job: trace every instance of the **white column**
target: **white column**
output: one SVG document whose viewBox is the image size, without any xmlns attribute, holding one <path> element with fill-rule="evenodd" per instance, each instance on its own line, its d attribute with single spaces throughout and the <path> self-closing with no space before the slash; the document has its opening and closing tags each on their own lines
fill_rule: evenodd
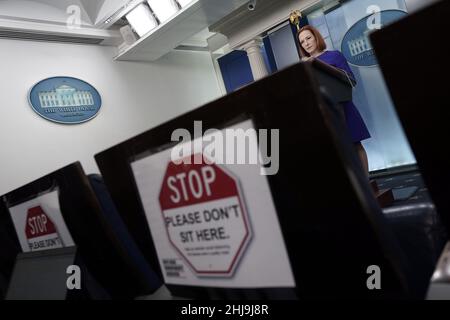
<svg viewBox="0 0 450 320">
<path fill-rule="evenodd" d="M 269 75 L 261 50 L 262 44 L 262 40 L 258 39 L 254 39 L 240 47 L 247 52 L 254 80 L 258 80 L 268 75 Z"/>
</svg>

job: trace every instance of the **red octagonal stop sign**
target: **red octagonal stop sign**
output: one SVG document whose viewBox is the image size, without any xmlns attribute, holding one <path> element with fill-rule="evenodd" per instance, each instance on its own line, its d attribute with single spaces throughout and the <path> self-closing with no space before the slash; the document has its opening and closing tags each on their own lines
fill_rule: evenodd
<svg viewBox="0 0 450 320">
<path fill-rule="evenodd" d="M 173 246 L 190 266 L 195 273 L 203 275 L 231 276 L 251 237 L 251 230 L 248 216 L 243 197 L 240 191 L 237 179 L 223 168 L 215 164 L 194 164 L 194 154 L 191 158 L 191 164 L 182 164 L 178 165 L 172 162 L 168 164 L 163 180 L 159 200 L 169 240 Z"/>
<path fill-rule="evenodd" d="M 28 244 L 31 251 L 35 251 L 58 248 L 62 248 L 63 246 L 62 241 L 53 222 L 50 218 L 44 211 L 41 206 L 36 206 L 28 210 L 27 214 L 25 230 L 25 234 L 28 241 Z"/>
</svg>

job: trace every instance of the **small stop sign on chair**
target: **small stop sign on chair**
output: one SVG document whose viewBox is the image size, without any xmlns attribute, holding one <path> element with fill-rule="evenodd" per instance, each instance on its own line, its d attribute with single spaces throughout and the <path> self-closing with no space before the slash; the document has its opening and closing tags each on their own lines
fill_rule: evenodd
<svg viewBox="0 0 450 320">
<path fill-rule="evenodd" d="M 29 245 L 30 251 L 36 251 L 59 248 L 62 248 L 63 246 L 61 239 L 53 222 L 50 218 L 44 211 L 41 206 L 37 206 L 32 208 L 28 209 L 25 228 L 25 234 Z"/>
</svg>

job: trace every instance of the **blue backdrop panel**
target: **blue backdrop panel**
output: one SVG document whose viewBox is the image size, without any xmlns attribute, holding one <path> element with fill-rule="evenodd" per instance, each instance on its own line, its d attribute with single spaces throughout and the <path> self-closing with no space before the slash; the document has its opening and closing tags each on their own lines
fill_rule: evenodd
<svg viewBox="0 0 450 320">
<path fill-rule="evenodd" d="M 249 61 L 247 55 L 246 51 L 240 51 L 236 50 L 218 59 L 218 61 L 227 93 L 230 93 L 247 84 L 248 84 L 254 81 Z"/>
</svg>

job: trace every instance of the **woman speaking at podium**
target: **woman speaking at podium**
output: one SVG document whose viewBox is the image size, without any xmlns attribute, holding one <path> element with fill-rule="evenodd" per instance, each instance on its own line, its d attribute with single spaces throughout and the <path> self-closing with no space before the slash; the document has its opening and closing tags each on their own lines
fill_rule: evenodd
<svg viewBox="0 0 450 320">
<path fill-rule="evenodd" d="M 318 59 L 323 62 L 333 66 L 345 72 L 349 78 L 350 76 L 353 82 L 356 82 L 354 75 L 350 68 L 346 59 L 340 51 L 327 51 L 325 42 L 318 30 L 313 27 L 308 25 L 300 29 L 297 34 L 297 37 L 300 44 L 300 50 L 303 62 L 312 59 Z M 344 111 L 346 122 L 356 150 L 366 172 L 368 173 L 368 160 L 366 152 L 361 142 L 362 141 L 370 138 L 370 134 L 358 110 L 351 100 L 343 104 Z"/>
</svg>

